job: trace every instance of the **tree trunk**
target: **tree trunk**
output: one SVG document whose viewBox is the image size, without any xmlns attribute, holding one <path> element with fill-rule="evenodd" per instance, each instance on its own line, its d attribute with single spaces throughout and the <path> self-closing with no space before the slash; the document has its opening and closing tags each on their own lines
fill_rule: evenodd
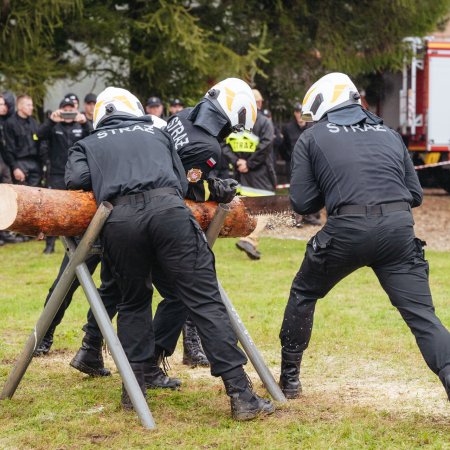
<svg viewBox="0 0 450 450">
<path fill-rule="evenodd" d="M 75 236 L 80 235 L 85 231 L 97 209 L 96 203 L 92 192 L 58 190 L 7 184 L 0 184 L 0 230 L 8 230 L 31 236 Z M 230 204 L 231 208 L 220 233 L 220 237 L 242 237 L 251 233 L 255 227 L 257 221 L 248 214 L 242 202 L 236 197 Z M 203 230 L 206 230 L 213 217 L 218 204 L 214 202 L 196 203 L 186 199 L 186 203 Z"/>
</svg>

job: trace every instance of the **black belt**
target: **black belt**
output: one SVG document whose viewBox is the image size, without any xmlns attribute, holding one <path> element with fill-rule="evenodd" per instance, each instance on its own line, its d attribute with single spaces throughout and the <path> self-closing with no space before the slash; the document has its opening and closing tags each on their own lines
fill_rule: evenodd
<svg viewBox="0 0 450 450">
<path fill-rule="evenodd" d="M 407 202 L 394 202 L 392 203 L 373 205 L 345 205 L 340 207 L 335 211 L 333 215 L 349 215 L 353 214 L 364 215 L 382 215 L 386 213 L 397 211 L 410 211 L 410 204 Z"/>
<path fill-rule="evenodd" d="M 163 195 L 171 194 L 175 195 L 179 195 L 177 188 L 167 187 L 163 188 L 158 188 L 146 191 L 140 193 L 127 195 L 118 197 L 109 201 L 113 206 L 115 206 L 127 204 L 146 203 L 152 198 Z"/>
</svg>

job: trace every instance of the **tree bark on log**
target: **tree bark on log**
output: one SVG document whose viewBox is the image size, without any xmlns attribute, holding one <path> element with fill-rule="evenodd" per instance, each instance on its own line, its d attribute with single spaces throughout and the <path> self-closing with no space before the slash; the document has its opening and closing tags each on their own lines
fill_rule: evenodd
<svg viewBox="0 0 450 450">
<path fill-rule="evenodd" d="M 7 184 L 0 184 L 0 230 L 8 230 L 31 236 L 75 236 L 80 235 L 85 231 L 97 209 L 95 199 L 92 192 L 58 190 Z M 256 225 L 256 219 L 248 214 L 242 201 L 237 197 L 229 204 L 230 211 L 220 232 L 220 237 L 241 237 L 246 236 L 252 232 Z M 186 200 L 188 206 L 204 231 L 208 228 L 217 207 L 217 202 L 198 203 Z"/>
</svg>

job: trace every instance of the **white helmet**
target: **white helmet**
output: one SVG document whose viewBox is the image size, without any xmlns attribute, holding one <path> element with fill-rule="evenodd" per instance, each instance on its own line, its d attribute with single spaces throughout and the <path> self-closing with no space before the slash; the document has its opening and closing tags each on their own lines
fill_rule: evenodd
<svg viewBox="0 0 450 450">
<path fill-rule="evenodd" d="M 140 101 L 135 96 L 125 89 L 112 87 L 108 87 L 98 95 L 93 116 L 93 125 L 94 129 L 97 129 L 98 125 L 105 119 L 115 115 L 135 117 L 142 117 L 145 113 Z"/>
<path fill-rule="evenodd" d="M 346 74 L 336 72 L 325 75 L 312 85 L 306 94 L 302 104 L 302 119 L 306 121 L 318 121 L 329 111 L 337 107 L 341 107 L 352 104 L 361 104 L 360 96 L 357 89 L 352 81 Z"/>
<path fill-rule="evenodd" d="M 225 114 L 234 130 L 241 128 L 251 130 L 256 120 L 257 112 L 257 108 L 255 98 L 249 85 L 241 79 L 235 78 L 228 78 L 213 86 L 204 97 L 209 100 Z"/>
</svg>

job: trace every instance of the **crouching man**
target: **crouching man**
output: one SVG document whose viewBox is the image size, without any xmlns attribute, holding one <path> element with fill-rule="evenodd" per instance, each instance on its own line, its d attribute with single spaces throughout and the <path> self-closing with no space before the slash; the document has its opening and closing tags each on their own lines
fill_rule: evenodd
<svg viewBox="0 0 450 450">
<path fill-rule="evenodd" d="M 70 149 L 65 178 L 68 189 L 93 190 L 97 203 L 108 200 L 114 208 L 103 229 L 102 236 L 105 257 L 122 294 L 122 300 L 117 306 L 118 315 L 117 322 L 118 335 L 141 389 L 145 395 L 145 372 L 154 352 L 154 340 L 151 309 L 153 268 L 162 271 L 185 303 L 199 330 L 211 367 L 212 376 L 222 376 L 227 393 L 231 398 L 232 416 L 238 420 L 251 419 L 261 414 L 271 414 L 274 410 L 273 404 L 255 394 L 243 369 L 247 358 L 237 346 L 237 340 L 219 293 L 213 257 L 202 231 L 182 199 L 187 187 L 185 172 L 169 135 L 153 126 L 151 117 L 146 116 L 138 99 L 126 90 L 109 87 L 99 95 L 94 113 L 94 134 L 79 141 Z M 122 386 L 122 404 L 125 409 L 131 409 L 132 405 L 124 386 Z"/>
</svg>

